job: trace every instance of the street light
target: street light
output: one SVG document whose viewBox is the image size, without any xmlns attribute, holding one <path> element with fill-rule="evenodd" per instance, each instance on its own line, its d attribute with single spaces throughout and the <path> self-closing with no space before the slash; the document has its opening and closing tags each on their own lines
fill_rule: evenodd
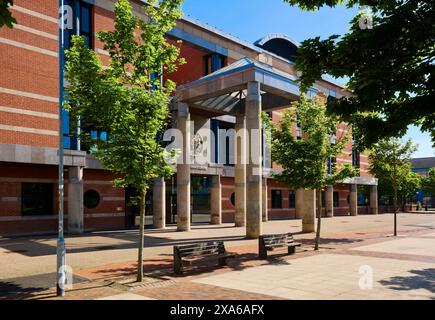
<svg viewBox="0 0 435 320">
<path fill-rule="evenodd" d="M 64 158 L 63 135 L 63 97 L 64 75 L 63 69 L 64 63 L 64 44 L 65 40 L 64 37 L 65 9 L 64 0 L 59 0 L 59 8 L 61 17 L 59 23 L 59 82 L 59 154 L 58 177 L 58 199 L 59 203 L 58 222 L 57 260 L 57 277 L 56 288 L 57 296 L 61 297 L 65 296 L 66 266 L 66 254 L 64 234 Z"/>
</svg>

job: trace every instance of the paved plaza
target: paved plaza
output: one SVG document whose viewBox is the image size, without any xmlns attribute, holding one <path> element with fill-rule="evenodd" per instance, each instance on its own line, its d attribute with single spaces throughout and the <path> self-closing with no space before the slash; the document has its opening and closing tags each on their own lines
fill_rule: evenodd
<svg viewBox="0 0 435 320">
<path fill-rule="evenodd" d="M 323 300 L 336 299 L 435 299 L 435 214 L 399 214 L 399 238 L 391 237 L 393 216 L 388 214 L 375 216 L 337 217 L 323 220 L 321 251 L 313 252 L 313 234 L 301 234 L 301 220 L 270 221 L 264 224 L 264 233 L 276 233 L 291 232 L 295 234 L 295 239 L 303 244 L 293 256 L 274 255 L 268 260 L 257 260 L 257 240 L 245 240 L 243 228 L 234 228 L 229 223 L 221 226 L 195 225 L 191 233 L 178 233 L 173 226 L 164 231 L 147 230 L 145 238 L 145 282 L 139 285 L 134 282 L 136 265 L 138 231 L 100 232 L 67 238 L 67 264 L 74 269 L 74 287 L 67 292 L 66 299 L 100 299 L 105 300 L 196 299 L 319 299 Z M 0 238 L 0 299 L 56 299 L 54 291 L 56 256 L 56 237 L 36 237 Z M 229 251 L 238 252 L 238 257 L 230 261 L 228 266 L 223 268 L 207 265 L 187 272 L 182 276 L 175 276 L 172 272 L 172 245 L 201 241 L 206 239 L 223 239 Z"/>
</svg>

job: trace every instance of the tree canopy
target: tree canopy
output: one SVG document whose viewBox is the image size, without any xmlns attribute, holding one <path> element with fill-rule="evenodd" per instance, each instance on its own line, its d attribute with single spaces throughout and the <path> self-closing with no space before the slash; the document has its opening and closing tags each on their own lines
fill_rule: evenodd
<svg viewBox="0 0 435 320">
<path fill-rule="evenodd" d="M 422 129 L 429 132 L 435 142 L 435 67 L 435 2 L 418 0 L 388 0 L 384 1 L 364 0 L 343 1 L 339 0 L 283 0 L 307 10 L 314 10 L 324 6 L 334 7 L 345 2 L 349 8 L 355 5 L 370 6 L 373 16 L 373 29 L 361 28 L 359 24 L 360 14 L 352 20 L 349 32 L 343 35 L 332 35 L 324 40 L 319 37 L 303 41 L 298 51 L 296 62 L 296 69 L 302 72 L 301 82 L 302 88 L 306 89 L 326 74 L 337 78 L 348 77 L 347 87 L 352 93 L 351 97 L 332 100 L 328 101 L 328 110 L 339 115 L 341 120 L 353 124 L 360 149 L 367 147 L 383 138 L 405 135 L 409 124 L 421 125 Z"/>
<path fill-rule="evenodd" d="M 176 84 L 170 80 L 163 81 L 163 76 L 177 70 L 178 65 L 185 62 L 179 57 L 180 51 L 178 47 L 168 43 L 165 37 L 167 32 L 173 28 L 177 19 L 181 17 L 181 0 L 147 1 L 146 8 L 147 17 L 143 19 L 135 15 L 128 0 L 119 0 L 115 5 L 114 31 L 102 31 L 97 34 L 98 39 L 104 44 L 104 50 L 109 51 L 110 61 L 108 65 L 104 66 L 98 54 L 86 45 L 84 37 L 74 36 L 72 40 L 73 46 L 67 53 L 66 76 L 69 83 L 66 89 L 66 106 L 71 112 L 73 127 L 80 121 L 82 127 L 94 130 L 107 131 L 107 139 L 92 139 L 89 130 L 81 130 L 80 138 L 94 146 L 92 150 L 94 156 L 100 160 L 105 167 L 121 177 L 114 181 L 117 186 L 129 186 L 137 189 L 140 194 L 140 240 L 138 262 L 138 281 L 142 280 L 143 274 L 142 263 L 144 219 L 145 215 L 145 199 L 147 191 L 156 177 L 165 177 L 171 174 L 173 168 L 165 162 L 166 153 L 164 149 L 157 139 L 158 134 L 165 128 L 169 112 L 168 107 Z"/>
<path fill-rule="evenodd" d="M 371 165 L 370 170 L 379 180 L 380 195 L 386 195 L 393 196 L 394 205 L 395 209 L 398 208 L 398 202 L 399 198 L 403 199 L 412 194 L 420 188 L 421 184 L 421 177 L 412 171 L 411 158 L 417 147 L 409 140 L 403 145 L 401 140 L 396 138 L 380 140 L 374 147 L 370 155 Z"/>
<path fill-rule="evenodd" d="M 422 188 L 433 196 L 435 196 L 435 168 L 431 168 L 428 173 L 428 176 L 423 178 L 422 184 Z"/>
<path fill-rule="evenodd" d="M 290 188 L 317 189 L 317 210 L 318 222 L 315 246 L 315 250 L 319 250 L 321 220 L 322 198 L 322 190 L 346 179 L 357 175 L 358 170 L 347 164 L 337 164 L 333 169 L 328 171 L 327 161 L 343 153 L 346 144 L 349 140 L 349 134 L 342 133 L 338 135 L 336 131 L 337 118 L 326 113 L 326 107 L 321 98 L 311 99 L 307 98 L 302 94 L 299 101 L 293 103 L 293 108 L 285 110 L 283 117 L 277 126 L 273 125 L 267 114 L 263 115 L 266 126 L 270 131 L 270 140 L 272 160 L 282 166 L 282 172 L 274 174 L 275 178 Z M 299 140 L 294 133 L 294 128 L 298 125 L 302 126 L 303 138 Z"/>
<path fill-rule="evenodd" d="M 350 138 L 349 134 L 337 134 L 336 129 L 338 118 L 327 114 L 325 104 L 302 95 L 299 101 L 294 103 L 292 108 L 285 111 L 282 119 L 275 128 L 271 123 L 266 124 L 271 131 L 271 144 L 272 160 L 282 166 L 282 172 L 274 176 L 286 185 L 294 188 L 315 189 L 321 189 L 356 175 L 357 171 L 351 166 L 347 164 L 337 164 L 332 172 L 328 172 L 327 160 L 343 153 L 346 144 Z M 303 139 L 297 139 L 294 134 L 295 125 L 299 123 L 303 131 Z"/>
<path fill-rule="evenodd" d="M 9 9 L 9 6 L 12 6 L 14 0 L 3 0 L 1 1 L 0 2 L 0 28 L 4 26 L 5 25 L 10 28 L 12 28 L 14 23 L 16 23 L 16 21 L 11 12 Z"/>
</svg>

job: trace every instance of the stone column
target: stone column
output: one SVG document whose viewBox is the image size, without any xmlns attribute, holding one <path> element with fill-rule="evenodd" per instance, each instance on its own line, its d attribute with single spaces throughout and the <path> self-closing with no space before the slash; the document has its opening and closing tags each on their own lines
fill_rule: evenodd
<svg viewBox="0 0 435 320">
<path fill-rule="evenodd" d="M 295 192 L 295 205 L 296 217 L 297 219 L 301 219 L 303 215 L 303 205 L 304 207 L 303 199 L 304 189 L 297 189 Z"/>
<path fill-rule="evenodd" d="M 333 195 L 334 191 L 333 190 L 333 186 L 329 186 L 326 188 L 325 197 L 325 203 L 327 215 L 327 217 L 334 217 L 334 210 Z"/>
<path fill-rule="evenodd" d="M 83 167 L 69 167 L 68 172 L 68 233 L 73 234 L 79 234 L 84 232 L 84 202 L 83 179 Z"/>
<path fill-rule="evenodd" d="M 357 216 L 358 214 L 358 197 L 357 186 L 356 184 L 352 184 L 351 186 L 350 184 L 350 198 L 349 202 L 350 208 L 350 215 L 353 216 Z"/>
<path fill-rule="evenodd" d="M 212 178 L 211 191 L 211 224 L 215 225 L 219 225 L 222 224 L 222 196 L 221 177 L 219 176 L 213 176 Z"/>
<path fill-rule="evenodd" d="M 191 174 L 190 170 L 191 158 L 191 139 L 190 116 L 188 104 L 183 103 L 178 103 L 177 127 L 181 132 L 183 136 L 183 143 L 181 159 L 177 165 L 177 231 L 190 231 L 191 225 Z"/>
<path fill-rule="evenodd" d="M 268 188 L 267 184 L 268 180 L 267 178 L 263 178 L 262 181 L 262 221 L 264 222 L 268 222 Z"/>
<path fill-rule="evenodd" d="M 316 190 L 303 190 L 303 194 L 302 199 L 303 199 L 302 214 L 302 232 L 307 233 L 316 232 Z"/>
<path fill-rule="evenodd" d="M 260 84 L 257 82 L 249 82 L 247 88 L 248 90 L 246 100 L 246 123 L 247 133 L 250 138 L 247 166 L 246 167 L 247 184 L 246 193 L 246 234 L 247 238 L 258 238 L 262 233 L 262 143 L 261 120 L 260 116 L 261 110 L 261 103 Z"/>
<path fill-rule="evenodd" d="M 153 193 L 153 220 L 154 228 L 159 229 L 164 229 L 166 226 L 166 183 L 164 178 L 156 178 L 154 182 Z"/>
<path fill-rule="evenodd" d="M 247 142 L 246 131 L 246 120 L 245 116 L 237 116 L 235 128 L 236 132 L 235 147 L 236 158 L 235 169 L 235 227 L 244 227 L 246 224 L 246 165 L 247 161 L 246 156 L 246 146 Z"/>
<path fill-rule="evenodd" d="M 374 186 L 370 186 L 370 213 L 376 215 L 378 214 L 378 186 L 376 185 L 372 185 Z"/>
</svg>

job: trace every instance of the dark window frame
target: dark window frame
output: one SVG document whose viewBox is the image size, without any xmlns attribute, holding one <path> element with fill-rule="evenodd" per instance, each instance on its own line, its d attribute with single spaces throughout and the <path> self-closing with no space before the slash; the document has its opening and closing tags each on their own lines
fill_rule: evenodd
<svg viewBox="0 0 435 320">
<path fill-rule="evenodd" d="M 280 190 L 274 189 L 276 190 L 271 190 L 272 202 L 272 209 L 282 209 L 282 190 Z"/>
<path fill-rule="evenodd" d="M 289 196 L 288 201 L 288 205 L 289 209 L 295 209 L 296 207 L 296 195 L 295 191 L 291 190 L 290 189 L 288 196 Z"/>
<path fill-rule="evenodd" d="M 45 216 L 54 214 L 54 183 L 40 183 L 23 182 L 21 185 L 21 216 Z M 27 191 L 32 187 L 40 190 L 36 190 L 36 194 L 28 194 Z M 28 204 L 33 202 L 36 206 L 32 209 L 27 207 L 32 207 Z"/>
</svg>

